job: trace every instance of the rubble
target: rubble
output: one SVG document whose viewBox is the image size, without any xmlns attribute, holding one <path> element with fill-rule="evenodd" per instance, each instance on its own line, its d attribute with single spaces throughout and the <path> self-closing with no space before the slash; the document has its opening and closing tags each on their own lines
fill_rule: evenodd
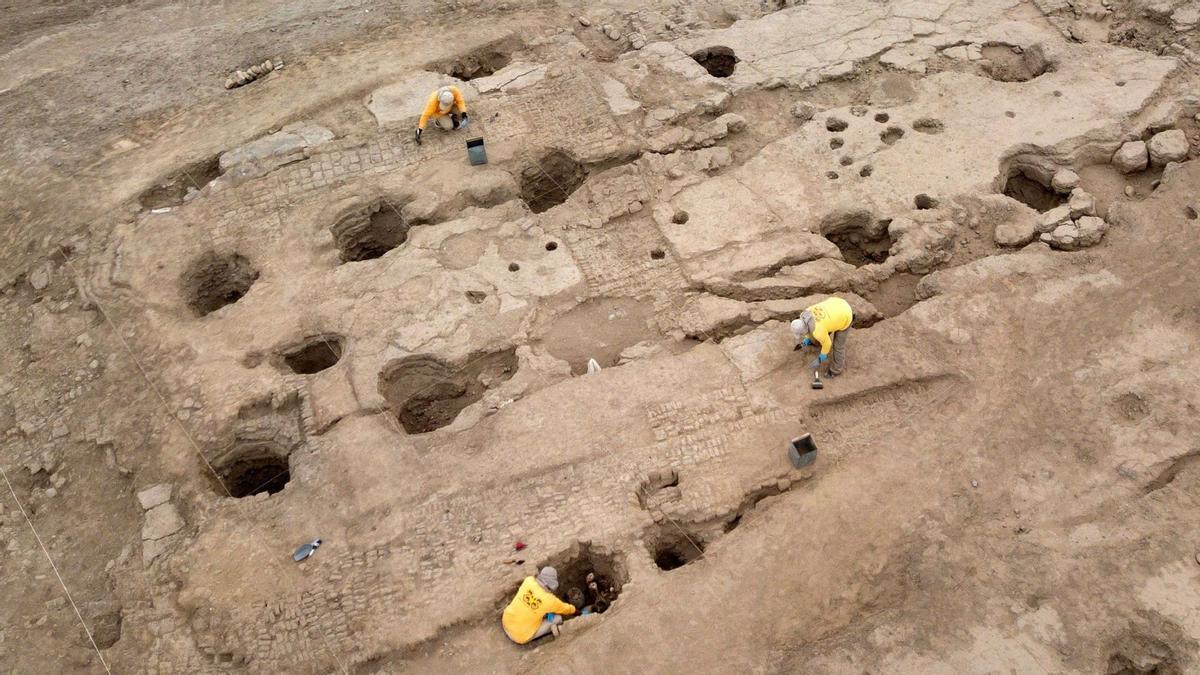
<svg viewBox="0 0 1200 675">
<path fill-rule="evenodd" d="M 1178 129 L 1173 129 L 1155 134 L 1148 143 L 1148 150 L 1150 161 L 1154 166 L 1164 166 L 1169 163 L 1183 161 L 1187 158 L 1190 148 L 1185 132 Z"/>
<path fill-rule="evenodd" d="M 1131 141 L 1122 145 L 1113 156 L 1112 163 L 1120 172 L 1128 174 L 1138 172 L 1146 169 L 1149 163 L 1149 155 L 1147 145 L 1144 141 Z"/>
</svg>

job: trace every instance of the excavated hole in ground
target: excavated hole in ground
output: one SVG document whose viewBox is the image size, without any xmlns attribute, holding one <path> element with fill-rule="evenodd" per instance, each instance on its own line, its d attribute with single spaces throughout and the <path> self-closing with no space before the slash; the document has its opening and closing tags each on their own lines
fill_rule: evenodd
<svg viewBox="0 0 1200 675">
<path fill-rule="evenodd" d="M 489 76 L 508 65 L 511 61 L 511 52 L 494 47 L 484 47 L 455 59 L 433 63 L 426 66 L 427 70 L 439 72 L 461 80 L 468 81 L 476 78 Z"/>
<path fill-rule="evenodd" d="M 186 303 L 199 318 L 225 306 L 236 302 L 244 296 L 259 277 L 259 273 L 247 258 L 237 253 L 219 254 L 212 250 L 203 254 L 190 264 L 181 277 L 182 292 Z"/>
<path fill-rule="evenodd" d="M 692 58 L 699 64 L 713 77 L 724 78 L 733 75 L 739 60 L 732 49 L 724 46 L 714 46 L 699 50 L 691 54 Z"/>
<path fill-rule="evenodd" d="M 641 342 L 663 338 L 649 326 L 653 312 L 653 304 L 630 298 L 592 298 L 579 304 L 555 318 L 548 324 L 535 330 L 534 334 L 550 355 L 568 362 L 574 375 L 586 374 L 588 360 L 593 358 L 604 368 L 618 365 L 621 351 Z"/>
<path fill-rule="evenodd" d="M 542 213 L 565 202 L 584 182 L 587 176 L 587 168 L 569 154 L 560 150 L 553 150 L 543 156 L 534 164 L 522 170 L 519 181 L 521 196 L 533 213 Z"/>
<path fill-rule="evenodd" d="M 1053 70 L 1053 66 L 1047 59 L 1041 47 L 1036 45 L 1021 49 L 1020 53 L 1015 52 L 1012 45 L 1000 43 L 990 43 L 982 48 L 982 67 L 985 73 L 994 80 L 1005 82 L 1026 82 Z"/>
<path fill-rule="evenodd" d="M 407 433 L 420 434 L 436 430 L 451 424 L 463 409 L 480 400 L 487 390 L 511 378 L 518 368 L 518 362 L 514 348 L 497 352 L 472 354 L 460 365 L 456 366 L 430 355 L 417 355 L 401 359 L 385 367 L 379 378 L 379 391 Z"/>
<path fill-rule="evenodd" d="M 628 578 L 626 571 L 616 556 L 604 553 L 589 543 L 574 543 L 569 549 L 553 556 L 540 566 L 553 566 L 558 573 L 559 585 L 556 595 L 580 609 L 590 606 L 595 613 L 603 613 L 608 610 L 618 597 Z M 580 615 L 576 614 L 563 619 L 570 620 Z"/>
<path fill-rule="evenodd" d="M 265 492 L 273 495 L 284 489 L 290 480 L 290 467 L 287 451 L 276 443 L 265 441 L 243 441 L 237 443 L 231 453 L 216 468 L 222 483 L 231 496 L 238 498 L 246 497 Z"/>
<path fill-rule="evenodd" d="M 934 135 L 942 133 L 945 128 L 944 124 L 941 120 L 934 118 L 919 118 L 911 125 L 916 132 Z"/>
<path fill-rule="evenodd" d="M 401 214 L 398 207 L 385 199 L 378 199 L 363 207 L 354 209 L 343 215 L 330 227 L 342 263 L 365 261 L 378 258 L 405 242 L 411 226 Z"/>
<path fill-rule="evenodd" d="M 220 176 L 219 156 L 214 156 L 192 164 L 168 178 L 166 182 L 148 189 L 139 196 L 139 202 L 143 208 L 150 209 L 177 206 L 183 204 L 189 190 L 199 190 L 213 180 Z"/>
<path fill-rule="evenodd" d="M 280 351 L 279 356 L 285 366 L 294 373 L 306 375 L 318 373 L 335 365 L 342 358 L 344 343 L 344 339 L 338 335 L 319 335 L 307 338 L 298 345 Z"/>
<path fill-rule="evenodd" d="M 646 547 L 654 563 L 660 570 L 669 571 L 680 568 L 700 558 L 706 546 L 704 537 L 698 531 L 690 531 L 671 522 L 656 525 L 646 539 Z"/>
<path fill-rule="evenodd" d="M 1022 169 L 1014 169 L 1009 175 L 1004 187 L 1003 194 L 1024 204 L 1040 212 L 1048 211 L 1067 202 L 1067 197 L 1054 191 L 1031 176 Z"/>
<path fill-rule="evenodd" d="M 929 210 L 937 208 L 939 204 L 939 200 L 924 193 L 914 196 L 914 207 L 918 210 Z"/>
<path fill-rule="evenodd" d="M 902 272 L 898 272 L 879 284 L 876 290 L 863 295 L 881 313 L 883 318 L 891 318 L 900 314 L 912 307 L 917 302 L 916 289 L 922 275 Z"/>
<path fill-rule="evenodd" d="M 904 135 L 904 130 L 896 126 L 890 126 L 883 131 L 880 135 L 881 141 L 890 146 L 898 142 Z"/>
<path fill-rule="evenodd" d="M 855 211 L 831 216 L 822 223 L 821 229 L 822 235 L 840 249 L 844 261 L 857 267 L 885 261 L 889 255 L 890 249 L 895 242 L 887 233 L 887 221 L 877 222 L 869 211 Z"/>
</svg>

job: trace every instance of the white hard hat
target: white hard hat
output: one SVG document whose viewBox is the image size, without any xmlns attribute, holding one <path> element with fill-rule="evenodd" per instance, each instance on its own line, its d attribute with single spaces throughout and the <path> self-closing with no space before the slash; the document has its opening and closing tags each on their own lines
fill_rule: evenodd
<svg viewBox="0 0 1200 675">
<path fill-rule="evenodd" d="M 449 106 L 453 104 L 454 100 L 454 94 L 448 87 L 444 87 L 438 91 L 438 100 L 442 106 Z"/>
</svg>

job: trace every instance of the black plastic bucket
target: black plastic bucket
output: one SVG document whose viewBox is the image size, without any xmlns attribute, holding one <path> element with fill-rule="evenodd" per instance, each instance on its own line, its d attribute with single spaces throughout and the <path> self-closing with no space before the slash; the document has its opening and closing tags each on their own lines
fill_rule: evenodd
<svg viewBox="0 0 1200 675">
<path fill-rule="evenodd" d="M 817 447 L 810 434 L 804 434 L 803 436 L 793 439 L 789 444 L 788 451 L 788 455 L 794 467 L 801 468 L 810 465 L 815 461 L 817 454 Z"/>
</svg>

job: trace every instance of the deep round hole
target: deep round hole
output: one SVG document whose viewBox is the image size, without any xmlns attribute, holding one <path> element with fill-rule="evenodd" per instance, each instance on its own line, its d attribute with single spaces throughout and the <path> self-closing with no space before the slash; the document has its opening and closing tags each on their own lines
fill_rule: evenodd
<svg viewBox="0 0 1200 675">
<path fill-rule="evenodd" d="M 517 262 L 513 262 L 508 265 L 508 270 L 511 272 L 516 272 L 520 270 L 520 266 Z"/>
<path fill-rule="evenodd" d="M 684 210 L 676 210 L 673 214 L 671 219 L 673 223 L 678 224 L 683 224 L 688 222 L 690 216 L 688 212 Z"/>
<path fill-rule="evenodd" d="M 1126 85 L 1126 81 L 1122 80 L 1120 80 L 1115 82 L 1115 86 L 1119 87 L 1123 87 Z"/>
<path fill-rule="evenodd" d="M 464 293 L 471 304 L 481 304 L 486 298 L 486 293 L 482 291 L 473 290 L 469 290 Z"/>
<path fill-rule="evenodd" d="M 651 259 L 658 260 L 665 258 L 665 252 L 662 248 L 657 248 L 650 251 L 650 255 Z"/>
<path fill-rule="evenodd" d="M 860 170 L 859 175 L 864 178 L 873 175 L 873 167 L 870 165 L 864 165 Z"/>
<path fill-rule="evenodd" d="M 692 58 L 699 64 L 713 77 L 723 78 L 731 76 L 735 71 L 738 59 L 732 49 L 724 46 L 714 46 L 699 50 L 691 54 Z"/>
<path fill-rule="evenodd" d="M 846 263 L 859 267 L 870 264 L 883 262 L 889 257 L 891 248 L 895 242 L 887 233 L 886 221 L 877 221 L 872 213 L 866 210 L 839 213 L 829 216 L 821 224 L 821 234 L 837 247 Z"/>
<path fill-rule="evenodd" d="M 919 210 L 927 210 L 936 208 L 940 204 L 938 200 L 924 193 L 920 193 L 914 199 L 914 206 Z"/>
<path fill-rule="evenodd" d="M 236 302 L 242 298 L 259 277 L 259 273 L 244 256 L 236 253 L 224 254 L 209 251 L 198 258 L 186 269 L 181 278 L 184 296 L 188 305 L 197 316 L 204 316 L 225 306 Z"/>
<path fill-rule="evenodd" d="M 880 137 L 883 142 L 888 145 L 893 145 L 901 139 L 904 135 L 904 130 L 895 126 L 890 126 L 881 133 Z"/>
<path fill-rule="evenodd" d="M 829 171 L 825 173 L 828 180 L 836 180 L 839 178 L 839 174 L 833 171 Z"/>
<path fill-rule="evenodd" d="M 850 166 L 854 161 L 852 157 L 848 156 L 844 156 L 839 160 L 842 167 L 843 166 Z"/>
<path fill-rule="evenodd" d="M 1012 111 L 1006 111 L 1005 113 L 1006 117 L 1010 118 L 1014 118 L 1016 117 L 1016 113 Z"/>
<path fill-rule="evenodd" d="M 329 229 L 339 251 L 340 260 L 344 263 L 377 259 L 406 241 L 410 225 L 395 205 L 384 199 L 378 199 L 364 206 L 353 209 L 341 216 Z"/>
<path fill-rule="evenodd" d="M 508 65 L 511 61 L 511 55 L 506 51 L 502 51 L 493 47 L 485 46 L 456 59 L 427 65 L 425 69 L 443 73 L 461 80 L 469 80 L 489 76 Z"/>
<path fill-rule="evenodd" d="M 705 541 L 697 532 L 680 530 L 676 525 L 656 528 L 647 538 L 647 548 L 655 564 L 660 570 L 667 571 L 678 569 L 701 558 L 706 547 Z"/>
<path fill-rule="evenodd" d="M 889 121 L 890 117 L 888 113 L 880 112 L 882 113 L 877 113 L 874 117 L 875 121 L 881 123 L 885 123 Z"/>
<path fill-rule="evenodd" d="M 234 449 L 228 459 L 222 462 L 218 470 L 222 482 L 229 494 L 236 498 L 248 497 L 263 492 L 274 494 L 283 490 L 290 480 L 290 468 L 287 453 L 277 444 L 270 442 L 243 442 Z"/>
<path fill-rule="evenodd" d="M 1191 220 L 1195 220 L 1198 218 L 1198 214 L 1197 209 L 1191 206 L 1184 206 L 1184 212 L 1186 217 Z"/>
<path fill-rule="evenodd" d="M 560 150 L 553 150 L 543 156 L 534 164 L 525 168 L 521 173 L 519 183 L 522 198 L 533 213 L 542 213 L 565 202 L 583 183 L 587 176 L 587 170 L 582 164 L 570 155 Z"/>
<path fill-rule="evenodd" d="M 545 251 L 555 251 L 558 247 L 558 243 L 554 241 L 550 241 L 545 244 Z"/>
<path fill-rule="evenodd" d="M 841 148 L 844 144 L 844 140 L 839 137 L 833 137 L 829 142 L 830 148 L 835 150 Z"/>
<path fill-rule="evenodd" d="M 831 132 L 841 132 L 846 130 L 850 124 L 846 121 L 836 117 L 828 117 L 826 121 L 826 129 Z"/>
<path fill-rule="evenodd" d="M 299 374 L 315 374 L 331 367 L 339 361 L 343 353 L 343 340 L 340 336 L 332 335 L 322 335 L 308 338 L 298 345 L 280 352 L 280 356 L 284 364 L 293 372 Z"/>
</svg>

